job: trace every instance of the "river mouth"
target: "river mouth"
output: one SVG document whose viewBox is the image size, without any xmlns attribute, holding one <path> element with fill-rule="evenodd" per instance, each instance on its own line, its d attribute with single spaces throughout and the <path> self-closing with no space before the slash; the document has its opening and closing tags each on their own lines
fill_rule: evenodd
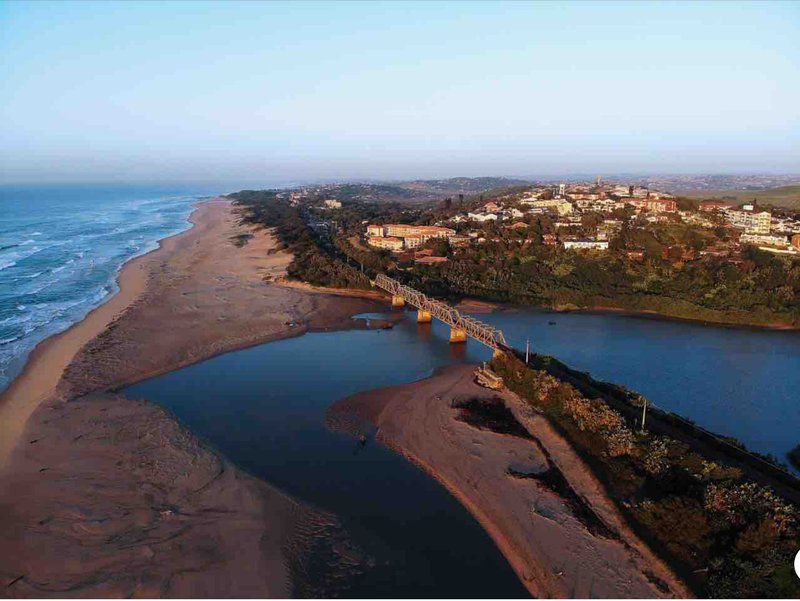
<svg viewBox="0 0 800 601">
<path fill-rule="evenodd" d="M 478 343 L 448 344 L 449 329 L 442 323 L 418 324 L 411 314 L 393 313 L 391 329 L 313 333 L 223 355 L 132 386 L 124 394 L 149 399 L 171 410 L 181 421 L 247 471 L 270 482 L 296 498 L 338 516 L 365 567 L 336 578 L 335 595 L 357 597 L 521 597 L 529 595 L 486 533 L 444 488 L 406 460 L 370 439 L 363 440 L 326 428 L 326 412 L 333 402 L 358 392 L 415 381 L 429 376 L 440 366 L 489 360 L 491 352 Z M 529 337 L 536 352 L 551 354 L 577 368 L 644 393 L 662 407 L 694 419 L 699 425 L 739 438 L 756 450 L 779 456 L 798 442 L 800 411 L 791 391 L 800 389 L 800 337 L 794 333 L 710 328 L 699 325 L 636 319 L 615 315 L 557 314 L 528 310 L 479 316 L 504 331 L 509 342 L 522 349 Z M 385 314 L 369 314 L 359 318 L 384 320 Z"/>
<path fill-rule="evenodd" d="M 373 439 L 361 440 L 325 427 L 327 409 L 337 400 L 363 390 L 414 381 L 429 376 L 438 366 L 486 359 L 490 353 L 475 343 L 451 349 L 446 328 L 404 319 L 388 330 L 357 330 L 309 334 L 223 355 L 129 387 L 123 392 L 129 397 L 146 398 L 169 409 L 195 433 L 199 434 L 239 466 L 306 503 L 337 515 L 349 538 L 347 554 L 356 558 L 359 567 L 333 576 L 327 583 L 313 582 L 299 593 L 360 597 L 515 597 L 530 596 L 488 535 L 454 497 L 421 470 Z M 312 559 L 309 568 L 327 570 L 331 549 L 322 548 Z"/>
</svg>

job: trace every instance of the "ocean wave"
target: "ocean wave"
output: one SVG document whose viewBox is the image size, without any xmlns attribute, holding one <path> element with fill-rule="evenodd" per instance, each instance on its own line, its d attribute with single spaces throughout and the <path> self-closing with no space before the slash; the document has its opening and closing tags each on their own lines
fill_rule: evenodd
<svg viewBox="0 0 800 601">
<path fill-rule="evenodd" d="M 117 288 L 116 277 L 119 269 L 126 261 L 156 248 L 160 239 L 177 233 L 190 227 L 187 219 L 196 196 L 154 196 L 113 200 L 98 198 L 65 212 L 60 197 L 54 205 L 62 211 L 32 215 L 19 207 L 19 227 L 4 231 L 0 240 L 0 270 L 17 266 L 0 280 L 0 300 L 7 304 L 0 324 L 0 391 L 22 366 L 28 353 L 43 339 L 65 329 L 82 318 Z"/>
<path fill-rule="evenodd" d="M 75 261 L 75 259 L 70 259 L 65 262 L 65 263 L 58 267 L 51 269 L 51 273 L 58 273 L 69 267 L 69 265 L 73 264 Z"/>
</svg>

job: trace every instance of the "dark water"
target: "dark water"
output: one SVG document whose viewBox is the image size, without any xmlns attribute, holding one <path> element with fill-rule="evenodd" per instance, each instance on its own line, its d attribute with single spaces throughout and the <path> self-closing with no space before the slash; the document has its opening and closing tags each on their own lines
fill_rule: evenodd
<svg viewBox="0 0 800 601">
<path fill-rule="evenodd" d="M 624 385 L 644 395 L 661 407 L 691 419 L 714 432 L 738 438 L 755 451 L 769 453 L 787 464 L 786 453 L 800 442 L 800 333 L 736 328 L 719 328 L 687 323 L 615 315 L 559 314 L 523 311 L 498 313 L 479 317 L 503 329 L 509 342 L 523 350 L 528 337 L 534 350 L 557 357 L 573 368 L 589 372 L 596 378 Z"/>
<path fill-rule="evenodd" d="M 370 442 L 363 448 L 349 436 L 325 429 L 325 413 L 331 402 L 359 391 L 426 378 L 438 366 L 458 362 L 486 360 L 491 353 L 475 342 L 453 347 L 447 341 L 448 329 L 441 324 L 418 326 L 411 318 L 389 331 L 357 331 L 311 334 L 225 355 L 130 387 L 127 394 L 149 398 L 171 409 L 183 422 L 210 441 L 241 466 L 300 499 L 340 515 L 359 547 L 376 559 L 376 568 L 350 582 L 349 596 L 514 597 L 526 593 L 487 535 L 460 505 L 442 487 L 400 457 Z M 612 315 L 554 314 L 543 312 L 514 312 L 479 316 L 504 329 L 507 339 L 521 349 L 529 337 L 535 350 L 552 355 L 579 369 L 638 390 L 663 407 L 682 414 L 715 431 L 737 437 L 755 449 L 782 457 L 800 438 L 800 335 L 794 333 L 725 329 Z"/>
<path fill-rule="evenodd" d="M 181 420 L 241 466 L 301 500 L 338 514 L 358 547 L 375 559 L 376 567 L 353 579 L 344 595 L 374 597 L 519 597 L 528 595 L 489 537 L 460 504 L 441 486 L 398 455 L 369 441 L 364 447 L 348 435 L 327 430 L 324 425 L 326 410 L 334 401 L 358 391 L 412 381 L 430 375 L 435 366 L 465 360 L 464 348 L 451 350 L 444 327 L 435 325 L 429 344 L 419 340 L 432 330 L 408 320 L 391 331 L 355 331 L 310 334 L 224 355 L 130 387 L 125 394 L 149 398 L 172 410 Z M 473 358 L 487 354 L 472 344 L 467 354 Z"/>
</svg>

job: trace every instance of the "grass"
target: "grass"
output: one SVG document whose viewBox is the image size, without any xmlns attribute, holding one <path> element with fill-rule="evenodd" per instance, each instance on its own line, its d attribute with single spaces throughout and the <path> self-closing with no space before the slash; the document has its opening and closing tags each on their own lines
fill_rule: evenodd
<svg viewBox="0 0 800 601">
<path fill-rule="evenodd" d="M 761 190 L 732 190 L 700 191 L 687 194 L 688 197 L 703 199 L 713 198 L 718 199 L 732 199 L 739 203 L 750 202 L 757 199 L 760 204 L 766 204 L 800 210 L 800 185 L 793 185 Z"/>
</svg>

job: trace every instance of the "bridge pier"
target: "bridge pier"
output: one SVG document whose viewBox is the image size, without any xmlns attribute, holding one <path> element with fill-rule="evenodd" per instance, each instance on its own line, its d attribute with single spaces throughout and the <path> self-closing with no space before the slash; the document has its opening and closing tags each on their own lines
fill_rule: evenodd
<svg viewBox="0 0 800 601">
<path fill-rule="evenodd" d="M 457 328 L 451 327 L 450 334 L 450 343 L 465 343 L 467 340 L 467 334 L 464 330 Z"/>
<path fill-rule="evenodd" d="M 392 295 L 392 299 L 391 303 L 393 308 L 400 308 L 404 307 L 405 303 L 405 299 L 402 296 L 398 295 Z"/>
<path fill-rule="evenodd" d="M 432 321 L 432 317 L 431 312 L 423 309 L 418 309 L 417 322 L 420 323 L 429 323 Z"/>
</svg>

